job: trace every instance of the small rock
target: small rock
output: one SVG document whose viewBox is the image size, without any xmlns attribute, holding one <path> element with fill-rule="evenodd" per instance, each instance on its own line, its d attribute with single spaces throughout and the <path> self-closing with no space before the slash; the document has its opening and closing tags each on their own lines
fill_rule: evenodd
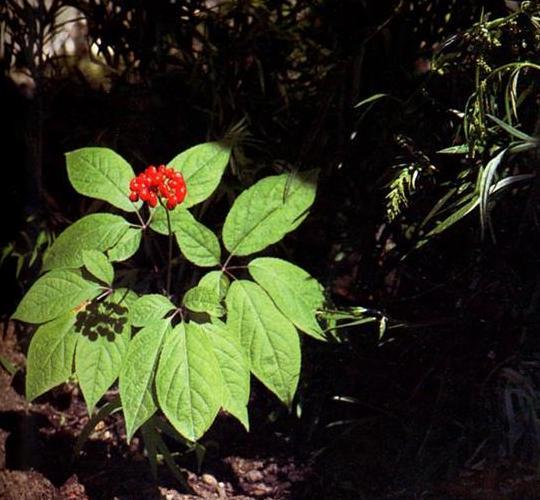
<svg viewBox="0 0 540 500">
<path fill-rule="evenodd" d="M 218 486 L 218 482 L 214 476 L 206 473 L 201 476 L 202 481 L 208 485 L 213 487 L 217 487 Z"/>
<path fill-rule="evenodd" d="M 262 481 L 264 477 L 262 472 L 258 470 L 252 469 L 246 473 L 245 477 L 247 481 L 253 483 L 257 482 Z"/>
</svg>

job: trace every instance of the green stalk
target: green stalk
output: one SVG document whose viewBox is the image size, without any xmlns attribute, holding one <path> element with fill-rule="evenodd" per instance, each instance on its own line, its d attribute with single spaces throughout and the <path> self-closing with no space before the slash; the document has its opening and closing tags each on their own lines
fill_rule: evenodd
<svg viewBox="0 0 540 500">
<path fill-rule="evenodd" d="M 173 235 L 171 225 L 169 210 L 164 206 L 166 212 L 168 231 L 169 235 L 168 252 L 167 276 L 166 283 L 166 287 L 167 295 L 171 294 L 170 293 L 171 279 L 172 255 L 172 243 Z"/>
</svg>

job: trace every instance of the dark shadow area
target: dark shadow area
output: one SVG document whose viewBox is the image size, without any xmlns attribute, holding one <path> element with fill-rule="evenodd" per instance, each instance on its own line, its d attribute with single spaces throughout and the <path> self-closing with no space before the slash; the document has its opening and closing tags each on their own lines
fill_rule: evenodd
<svg viewBox="0 0 540 500">
<path fill-rule="evenodd" d="M 81 333 L 86 336 L 91 340 L 96 340 L 98 336 L 106 337 L 108 341 L 113 342 L 116 335 L 121 334 L 128 320 L 127 317 L 128 308 L 109 301 L 103 301 L 99 302 L 93 301 L 76 315 L 75 331 Z"/>
</svg>

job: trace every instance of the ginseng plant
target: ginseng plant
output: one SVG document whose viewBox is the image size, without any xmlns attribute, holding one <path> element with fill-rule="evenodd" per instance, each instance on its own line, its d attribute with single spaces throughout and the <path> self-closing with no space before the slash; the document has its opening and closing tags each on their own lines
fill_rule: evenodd
<svg viewBox="0 0 540 500">
<path fill-rule="evenodd" d="M 196 145 L 158 168 L 151 166 L 136 177 L 131 166 L 118 154 L 107 148 L 87 147 L 66 154 L 67 172 L 71 184 L 79 194 L 109 202 L 115 213 L 92 213 L 84 216 L 63 231 L 43 256 L 42 274 L 23 297 L 12 318 L 37 326 L 27 354 L 26 395 L 30 401 L 67 380 L 77 380 L 92 418 L 81 436 L 85 439 L 99 419 L 122 409 L 128 442 L 140 428 L 151 459 L 161 453 L 169 465 L 172 460 L 161 434 L 174 435 L 192 446 L 208 430 L 220 410 L 234 416 L 249 430 L 248 406 L 251 373 L 290 408 L 298 383 L 301 367 L 300 332 L 320 340 L 327 338 L 315 315 L 324 303 L 323 287 L 304 270 L 280 258 L 265 256 L 246 259 L 279 241 L 304 220 L 316 194 L 317 170 L 269 176 L 255 183 L 236 198 L 222 225 L 221 244 L 215 233 L 196 219 L 189 209 L 208 199 L 218 187 L 231 155 L 231 146 L 221 141 Z M 118 396 L 111 401 L 102 398 L 118 379 Z"/>
</svg>

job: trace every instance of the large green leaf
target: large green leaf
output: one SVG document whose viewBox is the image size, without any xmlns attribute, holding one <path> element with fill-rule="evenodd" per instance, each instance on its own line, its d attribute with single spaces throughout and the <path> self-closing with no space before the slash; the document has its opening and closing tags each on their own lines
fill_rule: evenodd
<svg viewBox="0 0 540 500">
<path fill-rule="evenodd" d="M 175 234 L 177 242 L 182 253 L 188 260 L 197 265 L 203 267 L 210 267 L 219 265 L 221 256 L 221 250 L 219 242 L 217 238 L 213 232 L 194 218 L 188 211 L 183 211 L 183 221 L 175 228 Z"/>
<path fill-rule="evenodd" d="M 299 219 L 301 219 L 312 204 L 316 193 L 317 169 L 306 172 L 299 173 L 292 177 L 288 174 L 268 177 L 261 180 L 238 196 L 226 218 L 223 229 L 223 242 L 228 251 L 234 255 L 244 256 L 259 251 L 280 240 L 289 232 L 296 228 Z"/>
<path fill-rule="evenodd" d="M 241 346 L 239 338 L 232 332 L 227 329 L 225 324 L 218 320 L 214 320 L 214 323 L 208 323 L 200 325 L 205 329 L 214 353 L 216 356 L 224 383 L 223 404 L 223 408 L 234 416 L 249 430 L 249 421 L 247 409 L 250 391 L 250 372 L 249 363 Z"/>
<path fill-rule="evenodd" d="M 201 278 L 198 284 L 199 287 L 208 288 L 215 291 L 218 295 L 219 299 L 222 300 L 225 298 L 230 282 L 230 281 L 226 274 L 220 271 L 210 271 Z"/>
<path fill-rule="evenodd" d="M 131 326 L 128 321 L 128 313 L 129 307 L 137 297 L 134 293 L 125 289 L 119 289 L 103 301 L 78 313 L 83 318 L 78 318 L 80 337 L 77 344 L 75 359 L 76 374 L 90 414 L 95 405 L 115 381 L 119 374 L 127 351 L 131 333 Z"/>
<path fill-rule="evenodd" d="M 183 152 L 170 161 L 168 165 L 173 168 L 179 171 L 183 174 L 187 189 L 187 195 L 183 205 L 188 208 L 205 200 L 212 194 L 219 184 L 224 171 L 229 161 L 231 149 L 228 145 L 218 142 L 210 142 L 197 145 Z"/>
<path fill-rule="evenodd" d="M 43 323 L 54 319 L 66 312 L 73 309 L 87 301 L 94 298 L 99 294 L 101 287 L 96 283 L 83 279 L 79 271 L 59 270 L 53 270 L 38 279 L 27 292 L 19 304 L 12 318 L 30 323 Z"/>
<path fill-rule="evenodd" d="M 139 248 L 142 236 L 142 229 L 129 227 L 127 230 L 114 246 L 107 251 L 110 261 L 125 261 L 134 255 Z"/>
<path fill-rule="evenodd" d="M 52 388 L 66 381 L 72 375 L 73 358 L 78 337 L 74 329 L 75 317 L 75 312 L 69 311 L 56 319 L 39 327 L 34 334 L 30 343 L 27 356 L 26 393 L 27 400 L 32 400 Z"/>
<path fill-rule="evenodd" d="M 114 277 L 114 271 L 113 267 L 104 253 L 97 250 L 84 250 L 82 254 L 84 266 L 95 278 L 109 285 L 112 284 Z"/>
<path fill-rule="evenodd" d="M 98 147 L 87 147 L 66 153 L 67 170 L 69 179 L 75 190 L 81 194 L 106 201 L 116 207 L 129 212 L 134 212 L 136 207 L 140 206 L 140 202 L 133 204 L 129 199 L 130 190 L 129 185 L 130 181 L 135 175 L 131 166 L 119 155 L 110 149 Z"/>
<path fill-rule="evenodd" d="M 140 327 L 148 324 L 164 317 L 169 312 L 176 308 L 174 305 L 166 296 L 159 294 L 146 294 L 137 299 L 130 309 L 130 320 L 133 326 Z"/>
<path fill-rule="evenodd" d="M 258 284 L 245 280 L 237 280 L 231 284 L 226 299 L 228 315 L 227 320 L 227 326 L 241 341 L 242 346 L 249 356 L 252 371 L 257 378 L 281 399 L 285 403 L 290 406 L 297 386 L 300 372 L 301 357 L 299 336 L 292 323 L 278 310 L 264 290 Z"/>
<path fill-rule="evenodd" d="M 83 217 L 63 231 L 45 254 L 43 264 L 43 270 L 49 270 L 55 268 L 77 268 L 83 266 L 83 259 L 82 255 L 84 250 L 97 250 L 103 252 L 116 245 L 129 228 L 129 223 L 123 218 L 114 214 L 98 213 Z"/>
<path fill-rule="evenodd" d="M 183 304 L 192 311 L 199 312 L 204 312 L 212 316 L 219 317 L 225 315 L 225 310 L 220 302 L 220 298 L 216 290 L 199 286 L 195 286 L 186 292 L 183 298 Z"/>
<path fill-rule="evenodd" d="M 153 394 L 152 388 L 159 355 L 163 342 L 171 323 L 167 320 L 155 320 L 140 331 L 130 341 L 124 361 L 124 365 L 119 376 L 119 391 L 125 418 L 127 439 L 129 441 L 138 428 L 152 416 L 157 409 Z"/>
<path fill-rule="evenodd" d="M 201 437 L 214 421 L 222 402 L 222 382 L 221 375 L 215 355 L 203 329 L 197 323 L 179 324 L 167 338 L 163 347 L 156 376 L 156 387 L 159 404 L 164 413 L 174 427 L 184 436 L 188 439 L 194 441 Z"/>
<path fill-rule="evenodd" d="M 248 268 L 250 273 L 257 283 L 262 286 L 285 316 L 302 331 L 320 340 L 325 340 L 323 332 L 316 319 L 315 312 L 322 307 L 324 302 L 323 287 L 304 270 L 286 261 L 275 258 L 264 257 L 255 259 L 249 263 Z"/>
</svg>

